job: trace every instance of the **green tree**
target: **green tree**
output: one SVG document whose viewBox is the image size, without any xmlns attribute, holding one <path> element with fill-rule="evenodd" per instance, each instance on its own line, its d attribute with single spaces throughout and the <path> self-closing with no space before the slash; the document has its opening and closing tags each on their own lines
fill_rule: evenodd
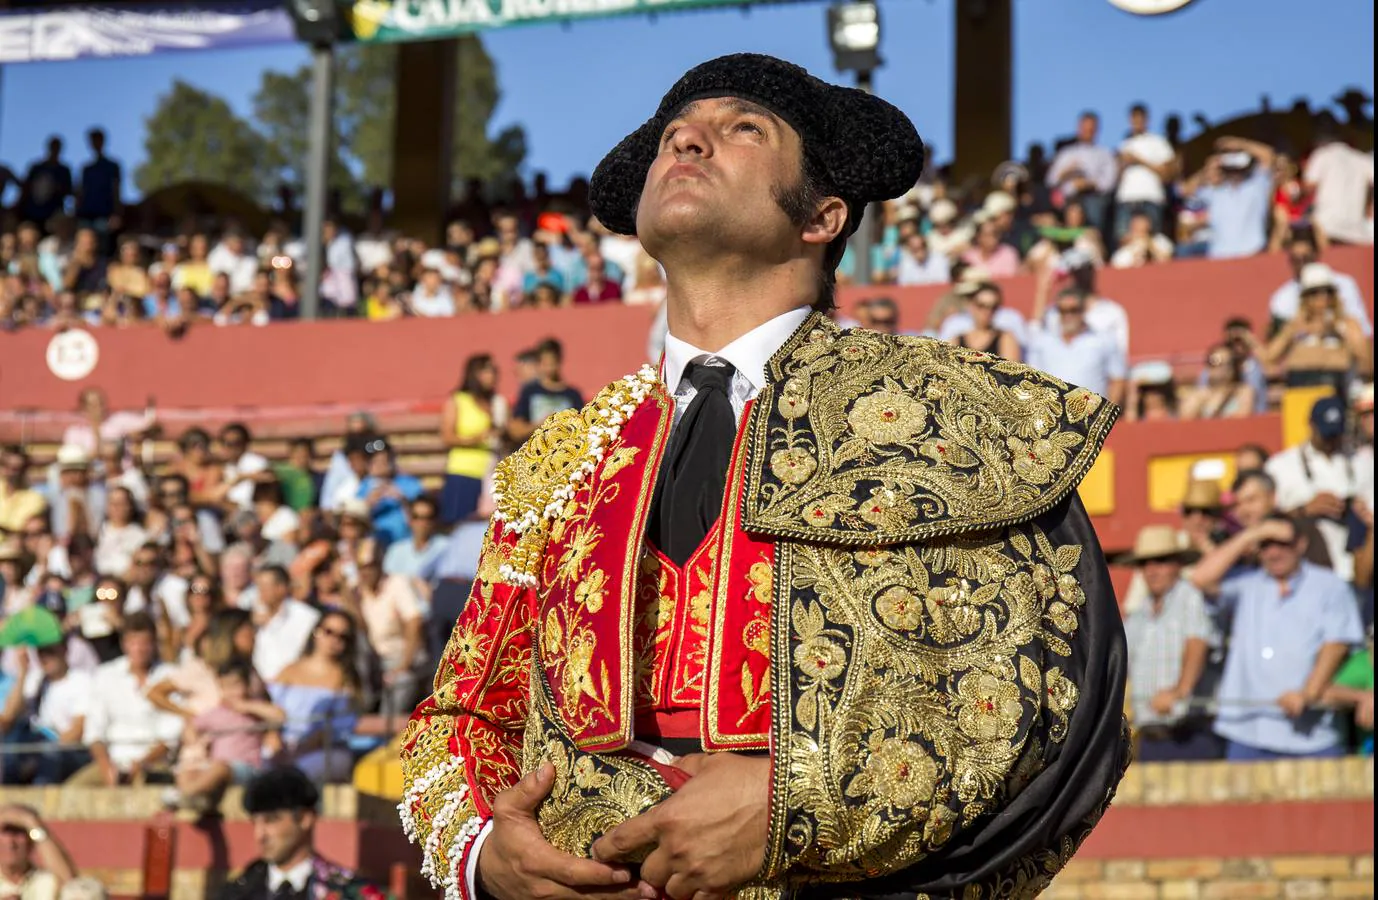
<svg viewBox="0 0 1378 900">
<path fill-rule="evenodd" d="M 255 120 L 269 147 L 269 159 L 278 182 L 290 185 L 300 194 L 305 186 L 310 144 L 309 120 L 312 73 L 309 66 L 304 66 L 291 73 L 268 71 L 263 73 L 259 88 L 253 99 Z M 341 132 L 337 115 L 336 139 L 334 143 L 329 179 L 329 187 L 338 193 L 345 208 L 356 211 L 363 208 L 364 195 L 347 152 L 349 145 L 348 134 Z"/>
<path fill-rule="evenodd" d="M 526 136 L 521 125 L 509 125 L 490 138 L 489 131 L 491 120 L 501 97 L 496 68 L 479 35 L 466 35 L 456 40 L 456 74 L 452 169 L 453 185 L 457 188 L 470 178 L 476 178 L 488 183 L 505 184 L 517 178 L 520 167 L 526 156 Z"/>
<path fill-rule="evenodd" d="M 396 71 L 398 48 L 396 44 L 352 44 L 337 48 L 334 116 L 336 144 L 330 185 L 341 193 L 347 208 L 358 210 L 369 189 L 388 186 L 392 178 L 393 138 L 396 104 Z M 495 67 L 479 36 L 457 38 L 452 172 L 456 187 L 471 178 L 502 184 L 516 177 L 526 153 L 525 133 L 519 125 L 507 126 L 491 138 L 488 130 L 500 97 Z M 308 120 L 312 76 L 308 66 L 291 73 L 265 72 L 254 100 L 255 119 L 272 150 L 271 160 L 283 180 L 299 189 L 303 188 L 309 136 L 303 124 Z"/>
<path fill-rule="evenodd" d="M 350 44 L 339 52 L 337 71 L 336 124 L 341 143 L 356 163 L 359 177 L 363 184 L 376 187 L 390 184 L 392 176 L 392 146 L 396 104 L 395 89 L 398 48 L 396 44 Z"/>
<path fill-rule="evenodd" d="M 145 120 L 145 160 L 134 173 L 135 186 L 145 195 L 164 187 L 187 181 L 206 181 L 227 185 L 262 203 L 270 202 L 276 183 L 272 176 L 272 155 L 268 143 L 250 124 L 236 114 L 224 100 L 176 79 L 169 92 L 160 97 L 154 112 Z"/>
</svg>

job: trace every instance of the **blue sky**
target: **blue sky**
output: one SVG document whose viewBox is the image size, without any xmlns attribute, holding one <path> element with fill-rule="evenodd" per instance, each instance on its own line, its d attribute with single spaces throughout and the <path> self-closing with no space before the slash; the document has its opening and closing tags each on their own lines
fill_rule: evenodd
<svg viewBox="0 0 1378 900">
<path fill-rule="evenodd" d="M 1102 111 L 1109 134 L 1119 134 L 1128 103 L 1144 99 L 1160 117 L 1172 111 L 1218 119 L 1255 108 L 1264 95 L 1280 108 L 1303 96 L 1323 104 L 1349 85 L 1374 93 L 1372 0 L 1197 0 L 1179 13 L 1154 18 L 1132 17 L 1103 0 L 1016 0 L 1015 73 L 1016 147 L 1070 133 L 1076 114 L 1085 107 Z M 504 94 L 496 122 L 520 122 L 528 129 L 530 171 L 546 170 L 557 186 L 573 173 L 587 173 L 607 149 L 653 110 L 661 94 L 687 67 L 716 55 L 745 50 L 781 55 L 835 80 L 824 28 L 825 4 L 812 2 L 751 9 L 663 15 L 656 22 L 635 18 L 513 28 L 488 35 Z M 246 114 L 261 70 L 294 68 L 306 59 L 298 46 L 133 59 L 6 66 L 0 91 L 0 159 L 22 172 L 52 132 L 67 138 L 69 163 L 85 158 L 84 129 L 103 124 L 111 135 L 110 152 L 131 170 L 142 156 L 143 121 L 175 77 L 221 95 Z M 881 0 L 884 67 L 876 76 L 875 89 L 907 112 L 945 160 L 952 146 L 952 0 Z"/>
</svg>

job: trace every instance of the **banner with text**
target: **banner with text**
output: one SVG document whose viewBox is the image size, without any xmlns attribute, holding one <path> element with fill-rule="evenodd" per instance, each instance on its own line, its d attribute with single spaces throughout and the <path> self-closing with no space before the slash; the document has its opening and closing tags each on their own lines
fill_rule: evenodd
<svg viewBox="0 0 1378 900">
<path fill-rule="evenodd" d="M 281 0 L 245 0 L 237 2 L 159 4 L 139 5 L 93 5 L 0 11 L 0 63 L 58 61 L 84 58 L 146 56 L 169 51 L 220 49 L 295 41 L 293 23 Z"/>
<path fill-rule="evenodd" d="M 758 0 L 356 0 L 349 13 L 352 32 L 358 40 L 367 42 L 436 39 L 520 24 L 569 21 L 628 14 L 643 14 L 705 7 L 757 5 Z"/>
</svg>

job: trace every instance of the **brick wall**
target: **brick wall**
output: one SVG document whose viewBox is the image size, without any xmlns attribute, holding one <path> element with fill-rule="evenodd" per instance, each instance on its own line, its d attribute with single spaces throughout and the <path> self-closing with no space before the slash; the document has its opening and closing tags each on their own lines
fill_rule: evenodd
<svg viewBox="0 0 1378 900">
<path fill-rule="evenodd" d="M 1374 760 L 1351 758 L 1246 764 L 1207 763 L 1135 765 L 1130 770 L 1104 820 L 1044 896 L 1052 900 L 1230 900 L 1234 898 L 1294 899 L 1374 897 L 1373 854 L 1374 816 Z M 135 896 L 140 890 L 143 830 L 158 813 L 157 789 L 5 789 L 5 800 L 37 806 L 83 870 L 106 880 L 115 895 Z M 353 787 L 331 787 L 326 793 L 317 844 L 329 855 L 385 881 L 393 864 L 407 861 L 413 874 L 420 863 L 399 833 L 391 799 L 358 792 Z M 202 900 L 227 874 L 254 856 L 254 847 L 235 792 L 224 803 L 225 819 L 210 832 L 179 821 L 172 900 Z"/>
<path fill-rule="evenodd" d="M 1044 896 L 1050 900 L 1229 900 L 1233 898 L 1273 898 L 1291 900 L 1374 897 L 1373 848 L 1373 759 L 1348 758 L 1333 760 L 1302 760 L 1252 764 L 1222 763 L 1149 764 L 1132 766 L 1105 820 Z"/>
</svg>

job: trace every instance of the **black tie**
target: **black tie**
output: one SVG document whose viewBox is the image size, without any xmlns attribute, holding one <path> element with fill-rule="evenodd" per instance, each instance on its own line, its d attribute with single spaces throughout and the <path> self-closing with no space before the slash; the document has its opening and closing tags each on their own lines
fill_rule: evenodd
<svg viewBox="0 0 1378 900">
<path fill-rule="evenodd" d="M 272 895 L 272 900 L 297 900 L 299 895 L 292 885 L 290 881 L 284 880 L 278 886 Z"/>
<path fill-rule="evenodd" d="M 659 474 L 648 525 L 648 539 L 677 565 L 682 566 L 699 546 L 718 517 L 722 506 L 727 472 L 734 444 L 737 423 L 729 397 L 729 386 L 734 368 L 723 359 L 709 356 L 690 364 L 685 374 L 697 392 L 671 436 Z"/>
</svg>

